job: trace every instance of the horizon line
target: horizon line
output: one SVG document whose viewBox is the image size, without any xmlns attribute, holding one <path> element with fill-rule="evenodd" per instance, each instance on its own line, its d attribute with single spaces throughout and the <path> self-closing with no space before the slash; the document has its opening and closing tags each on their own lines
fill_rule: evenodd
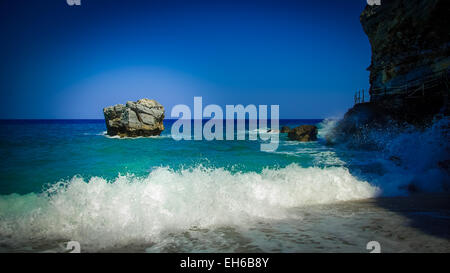
<svg viewBox="0 0 450 273">
<path fill-rule="evenodd" d="M 104 121 L 106 119 L 102 118 L 0 118 L 0 121 L 27 121 L 25 120 L 34 121 L 57 120 L 86 120 L 96 120 L 100 121 L 100 120 Z M 279 120 L 284 120 L 288 119 L 295 120 L 295 119 L 300 120 L 300 119 L 304 120 L 308 120 L 331 119 L 337 119 L 335 118 L 279 118 Z M 187 119 L 168 118 L 163 119 L 166 120 L 185 120 Z M 221 119 L 224 120 L 241 120 L 243 119 Z M 212 118 L 204 118 L 200 120 L 210 120 Z M 247 118 L 243 120 L 254 120 L 254 119 L 247 119 Z M 189 119 L 192 120 L 198 120 L 200 119 Z M 272 120 L 269 118 L 267 118 L 267 120 Z"/>
</svg>

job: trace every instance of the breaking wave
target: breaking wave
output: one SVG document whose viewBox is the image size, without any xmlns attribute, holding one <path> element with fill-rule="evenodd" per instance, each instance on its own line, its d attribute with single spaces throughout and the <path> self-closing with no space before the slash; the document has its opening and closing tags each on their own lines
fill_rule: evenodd
<svg viewBox="0 0 450 273">
<path fill-rule="evenodd" d="M 341 167 L 323 168 L 302 168 L 294 163 L 284 168 L 276 169 L 265 169 L 261 172 L 233 173 L 223 169 L 198 167 L 177 171 L 162 167 L 155 169 L 146 177 L 136 177 L 132 175 L 119 176 L 112 182 L 99 177 L 94 177 L 87 181 L 80 177 L 74 177 L 69 181 L 62 181 L 51 186 L 41 194 L 32 193 L 24 195 L 13 194 L 0 196 L 0 237 L 3 245 L 25 243 L 32 240 L 77 240 L 86 248 L 99 249 L 129 244 L 135 242 L 146 243 L 159 241 L 164 234 L 196 228 L 210 228 L 224 226 L 242 226 L 251 221 L 294 218 L 299 217 L 289 211 L 296 207 L 375 197 L 379 194 L 379 189 L 352 176 L 347 169 Z"/>
</svg>

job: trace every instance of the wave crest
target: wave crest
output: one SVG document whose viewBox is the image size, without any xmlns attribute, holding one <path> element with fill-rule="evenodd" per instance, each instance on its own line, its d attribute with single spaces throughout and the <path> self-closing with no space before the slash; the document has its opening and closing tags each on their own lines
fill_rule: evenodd
<svg viewBox="0 0 450 273">
<path fill-rule="evenodd" d="M 288 209 L 303 206 L 374 197 L 380 191 L 368 183 L 357 179 L 344 168 L 303 168 L 293 164 L 281 169 L 266 169 L 259 173 L 232 173 L 223 169 L 198 167 L 186 170 L 176 171 L 162 167 L 155 169 L 146 177 L 136 177 L 132 175 L 120 176 L 111 182 L 99 177 L 94 177 L 87 181 L 80 177 L 74 177 L 69 181 L 57 183 L 41 194 L 14 195 L 0 196 L 0 236 L 14 241 L 38 239 L 55 240 L 59 239 L 76 240 L 84 245 L 95 249 L 129 244 L 131 242 L 157 242 L 163 233 L 186 230 L 192 228 L 205 228 L 234 225 L 239 226 L 251 221 L 289 218 L 294 216 Z"/>
</svg>

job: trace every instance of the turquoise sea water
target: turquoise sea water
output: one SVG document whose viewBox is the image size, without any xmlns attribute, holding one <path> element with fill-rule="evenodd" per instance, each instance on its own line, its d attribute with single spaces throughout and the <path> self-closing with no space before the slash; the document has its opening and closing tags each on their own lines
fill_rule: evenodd
<svg viewBox="0 0 450 273">
<path fill-rule="evenodd" d="M 324 151 L 333 151 L 319 142 L 300 144 L 287 141 L 287 134 L 281 134 L 281 144 L 275 153 L 260 152 L 260 141 L 238 141 L 175 141 L 170 136 L 170 131 L 173 120 L 165 120 L 166 129 L 159 137 L 128 139 L 109 138 L 105 136 L 106 127 L 103 120 L 38 120 L 36 121 L 5 121 L 1 124 L 0 139 L 1 159 L 0 180 L 0 194 L 39 192 L 49 183 L 71 178 L 76 175 L 86 178 L 97 176 L 110 180 L 121 174 L 133 174 L 137 176 L 145 176 L 153 169 L 159 167 L 169 167 L 175 170 L 200 166 L 225 169 L 234 172 L 260 171 L 264 168 L 280 168 L 295 163 L 305 167 L 314 166 L 332 166 L 320 157 Z M 318 124 L 322 120 L 286 120 L 282 123 L 292 126 L 303 124 Z M 295 145 L 299 149 L 304 149 L 304 153 L 296 155 L 288 153 L 294 151 L 290 145 Z"/>
<path fill-rule="evenodd" d="M 19 121 L 0 121 L 0 245 L 0 249 L 24 251 L 52 249 L 56 243 L 74 240 L 81 242 L 84 248 L 91 251 L 120 248 L 154 251 L 237 251 L 235 245 L 247 242 L 240 251 L 296 251 L 302 248 L 287 237 L 273 244 L 267 241 L 266 231 L 252 232 L 255 227 L 271 229 L 278 234 L 299 234 L 288 229 L 298 225 L 303 216 L 294 212 L 298 209 L 318 205 L 331 205 L 337 202 L 365 199 L 380 196 L 406 195 L 410 184 L 423 191 L 440 191 L 449 178 L 429 162 L 448 156 L 448 148 L 433 128 L 423 132 L 414 131 L 393 136 L 382 132 L 378 137 L 385 147 L 381 150 L 348 149 L 346 145 L 327 145 L 324 136 L 336 123 L 332 120 L 281 120 L 280 125 L 294 126 L 313 123 L 319 127 L 319 140 L 305 143 L 288 140 L 287 134 L 280 134 L 279 147 L 276 151 L 266 152 L 260 150 L 261 141 L 176 141 L 171 138 L 170 131 L 173 120 L 164 120 L 166 129 L 160 136 L 148 138 L 112 138 L 105 135 L 106 128 L 103 120 L 50 120 Z M 394 154 L 398 160 L 392 160 Z"/>
</svg>

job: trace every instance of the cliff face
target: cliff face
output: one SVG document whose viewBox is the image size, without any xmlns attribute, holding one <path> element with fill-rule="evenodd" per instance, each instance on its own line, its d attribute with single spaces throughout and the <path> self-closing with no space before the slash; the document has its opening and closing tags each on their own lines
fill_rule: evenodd
<svg viewBox="0 0 450 273">
<path fill-rule="evenodd" d="M 388 87 L 402 84 L 406 81 L 416 79 L 428 74 L 448 68 L 450 64 L 450 12 L 448 0 L 384 0 L 380 6 L 367 6 L 360 16 L 360 20 L 363 28 L 368 37 L 372 47 L 372 58 L 370 68 L 370 77 L 371 89 Z"/>
<path fill-rule="evenodd" d="M 423 111 L 433 115 L 445 104 L 448 89 L 441 77 L 448 77 L 448 71 L 450 64 L 450 33 L 449 29 L 450 21 L 450 12 L 448 0 L 382 0 L 380 6 L 367 6 L 360 16 L 362 26 L 369 39 L 372 49 L 372 59 L 369 67 L 371 88 L 370 89 L 371 101 L 389 110 L 399 110 L 413 113 Z M 424 90 L 420 89 L 425 82 Z"/>
<path fill-rule="evenodd" d="M 337 141 L 346 141 L 350 138 L 358 140 L 358 145 L 368 143 L 367 135 L 373 130 L 390 130 L 387 128 L 399 128 L 406 123 L 421 126 L 428 126 L 433 119 L 438 116 L 449 116 L 449 111 L 450 47 L 450 9 L 449 0 L 382 0 L 380 6 L 367 6 L 360 16 L 362 26 L 369 39 L 372 50 L 371 65 L 367 68 L 370 72 L 370 92 L 371 98 L 369 103 L 358 104 L 348 111 L 328 137 Z"/>
</svg>

